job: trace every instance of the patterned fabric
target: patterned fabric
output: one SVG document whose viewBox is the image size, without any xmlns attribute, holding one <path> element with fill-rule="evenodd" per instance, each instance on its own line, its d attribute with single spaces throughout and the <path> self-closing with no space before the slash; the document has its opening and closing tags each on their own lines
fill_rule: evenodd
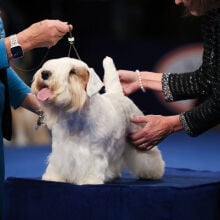
<svg viewBox="0 0 220 220">
<path fill-rule="evenodd" d="M 220 9 L 216 9 L 211 11 L 205 15 L 202 19 L 202 26 L 201 28 L 203 36 L 204 46 L 203 58 L 203 62 L 199 69 L 193 72 L 184 73 L 180 74 L 176 73 L 163 74 L 162 80 L 163 90 L 164 95 L 167 101 L 173 101 L 198 98 L 200 104 L 195 107 L 191 110 L 183 113 L 180 116 L 180 120 L 185 130 L 188 134 L 192 136 L 196 136 L 204 132 L 220 123 Z"/>
</svg>

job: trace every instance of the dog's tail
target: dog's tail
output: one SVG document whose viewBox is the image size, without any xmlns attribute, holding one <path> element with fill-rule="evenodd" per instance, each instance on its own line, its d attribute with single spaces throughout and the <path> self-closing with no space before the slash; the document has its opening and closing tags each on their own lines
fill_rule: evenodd
<svg viewBox="0 0 220 220">
<path fill-rule="evenodd" d="M 103 61 L 104 73 L 104 77 L 105 91 L 108 93 L 116 93 L 123 94 L 123 91 L 116 68 L 112 59 L 113 58 L 107 57 L 105 57 Z"/>
</svg>

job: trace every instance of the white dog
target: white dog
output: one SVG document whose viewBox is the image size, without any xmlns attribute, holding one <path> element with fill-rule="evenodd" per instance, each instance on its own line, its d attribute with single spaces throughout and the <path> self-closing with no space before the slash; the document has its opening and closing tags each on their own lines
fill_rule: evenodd
<svg viewBox="0 0 220 220">
<path fill-rule="evenodd" d="M 65 57 L 47 61 L 35 74 L 33 79 L 32 88 L 33 93 L 36 94 L 42 104 L 45 114 L 47 127 L 52 130 L 52 151 L 48 158 L 48 166 L 42 178 L 43 180 L 67 182 L 77 184 L 102 184 L 116 178 L 120 177 L 122 169 L 126 168 L 139 178 L 150 179 L 159 179 L 163 176 L 165 163 L 157 146 L 149 151 L 139 151 L 126 140 L 129 133 L 136 131 L 140 128 L 129 120 L 132 115 L 144 115 L 128 97 L 124 96 L 116 69 L 111 58 L 107 56 L 103 61 L 104 70 L 105 94 L 98 93 L 103 86 L 103 83 L 93 69 L 88 67 L 86 63 L 72 58 Z"/>
</svg>

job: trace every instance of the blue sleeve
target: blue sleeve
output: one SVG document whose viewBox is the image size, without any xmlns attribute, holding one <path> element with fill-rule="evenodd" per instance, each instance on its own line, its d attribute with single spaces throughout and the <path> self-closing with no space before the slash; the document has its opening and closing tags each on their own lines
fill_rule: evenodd
<svg viewBox="0 0 220 220">
<path fill-rule="evenodd" d="M 0 37 L 3 38 L 6 36 L 6 35 L 3 22 L 2 18 L 0 16 Z"/>
<path fill-rule="evenodd" d="M 0 69 L 7 69 L 8 82 L 9 90 L 10 102 L 13 107 L 16 108 L 19 106 L 24 99 L 29 92 L 30 94 L 30 89 L 16 73 L 13 69 L 9 67 L 9 63 L 7 55 L 7 53 L 4 40 L 5 34 L 4 26 L 1 17 L 0 18 L 0 38 L 3 38 L 1 39 L 0 40 Z"/>
<path fill-rule="evenodd" d="M 0 61 L 0 69 L 3 69 L 9 67 L 8 56 L 7 58 L 7 53 L 5 45 L 4 39 L 0 39 L 0 58 L 1 56 Z"/>
<path fill-rule="evenodd" d="M 15 108 L 19 107 L 21 103 L 27 95 L 27 94 L 31 92 L 30 87 L 25 84 L 24 82 L 16 73 L 12 68 L 9 68 L 7 69 L 8 81 L 9 90 L 10 102 L 14 109 Z"/>
<path fill-rule="evenodd" d="M 0 69 L 1 69 L 9 67 L 8 56 L 7 58 L 7 53 L 4 40 L 5 34 L 4 26 L 2 20 L 0 16 L 0 39 L 1 37 L 0 42 Z"/>
</svg>

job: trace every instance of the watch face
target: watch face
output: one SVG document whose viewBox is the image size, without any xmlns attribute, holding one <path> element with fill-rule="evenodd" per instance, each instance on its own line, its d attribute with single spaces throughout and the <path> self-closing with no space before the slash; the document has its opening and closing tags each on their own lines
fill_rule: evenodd
<svg viewBox="0 0 220 220">
<path fill-rule="evenodd" d="M 11 51 L 13 58 L 18 58 L 23 56 L 23 52 L 21 46 L 14 46 L 16 47 L 13 47 L 12 46 Z"/>
</svg>

